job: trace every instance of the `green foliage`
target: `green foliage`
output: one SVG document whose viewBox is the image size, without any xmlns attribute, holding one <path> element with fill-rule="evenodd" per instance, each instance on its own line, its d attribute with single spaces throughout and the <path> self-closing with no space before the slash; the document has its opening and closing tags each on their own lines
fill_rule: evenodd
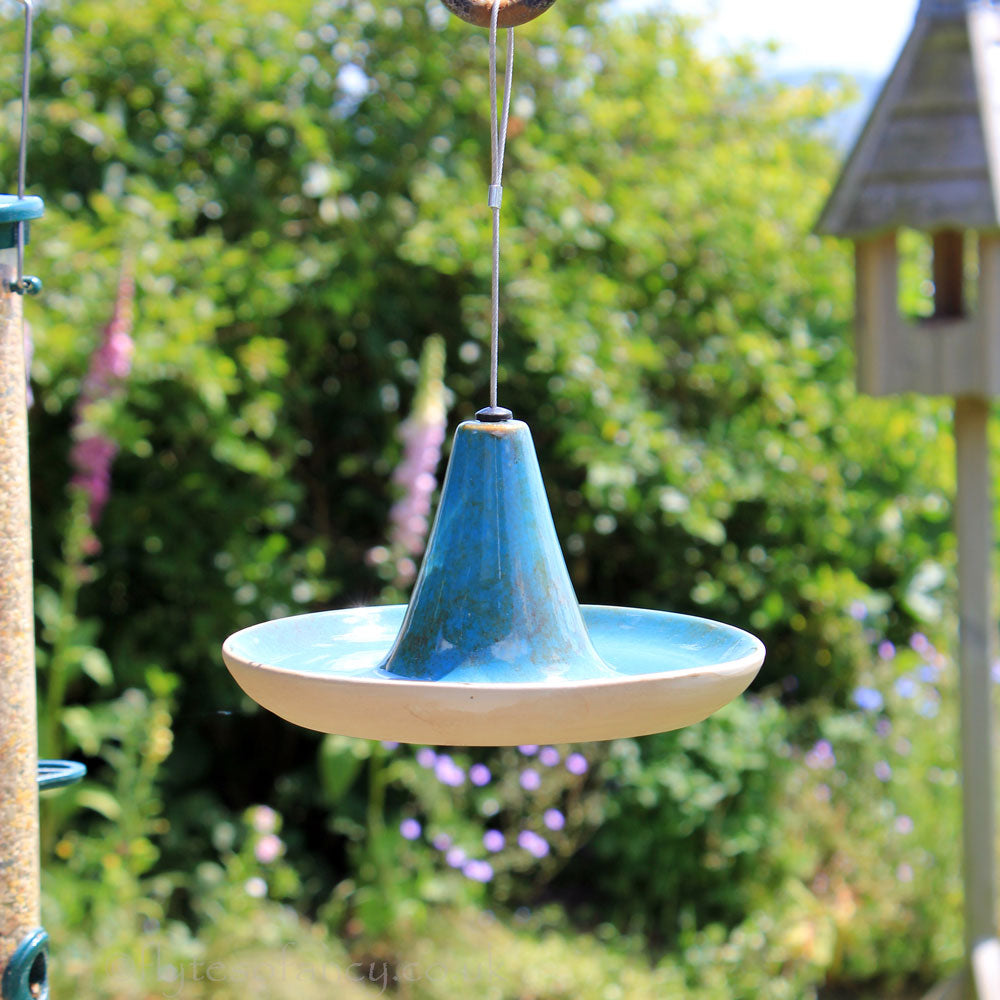
<svg viewBox="0 0 1000 1000">
<path fill-rule="evenodd" d="M 911 647 L 896 651 L 882 644 L 864 678 L 868 687 L 858 690 L 859 701 L 877 691 L 885 707 L 832 715 L 822 722 L 820 735 L 830 749 L 819 743 L 796 758 L 802 763 L 787 785 L 780 810 L 784 831 L 769 853 L 791 875 L 808 885 L 818 905 L 808 924 L 829 942 L 828 976 L 832 981 L 901 984 L 910 976 L 931 982 L 943 967 L 955 967 L 962 959 L 962 928 L 958 701 L 957 666 L 918 633 Z"/>
<path fill-rule="evenodd" d="M 325 802 L 330 811 L 331 830 L 348 840 L 351 877 L 341 880 L 323 908 L 322 917 L 333 926 L 349 925 L 355 935 L 363 935 L 366 941 L 378 941 L 398 925 L 423 926 L 427 919 L 427 903 L 449 902 L 466 898 L 454 882 L 444 887 L 435 876 L 432 863 L 426 852 L 415 850 L 402 838 L 393 821 L 387 822 L 387 801 L 390 789 L 398 777 L 401 763 L 390 759 L 387 750 L 377 742 L 334 736 L 325 737 L 320 751 L 320 773 Z M 359 777 L 367 778 L 359 784 L 354 780 Z"/>
<path fill-rule="evenodd" d="M 786 712 L 774 701 L 737 700 L 702 724 L 638 740 L 613 740 L 598 774 L 600 791 L 592 841 L 573 856 L 557 884 L 573 900 L 575 886 L 587 884 L 582 911 L 593 923 L 606 920 L 660 942 L 674 942 L 681 927 L 718 921 L 730 927 L 741 921 L 753 892 L 759 891 L 763 859 L 774 833 L 773 815 L 789 768 L 787 739 L 791 725 Z"/>
<path fill-rule="evenodd" d="M 75 711 L 71 728 L 92 760 L 92 777 L 79 787 L 59 792 L 97 820 L 65 832 L 55 846 L 56 862 L 48 867 L 44 882 L 43 915 L 58 960 L 51 964 L 52 992 L 83 993 L 95 1000 L 130 1000 L 136 996 L 245 998 L 248 988 L 276 1000 L 326 995 L 333 982 L 338 995 L 353 1000 L 367 995 L 348 971 L 351 960 L 337 941 L 306 925 L 289 906 L 277 903 L 300 895 L 298 878 L 286 858 L 280 817 L 265 806 L 248 810 L 238 822 L 219 822 L 213 830 L 213 855 L 181 870 L 166 870 L 157 865 L 162 841 L 170 829 L 159 787 L 162 763 L 173 748 L 167 678 L 152 676 L 149 687 L 160 694 L 151 699 L 135 688 L 100 709 Z"/>
<path fill-rule="evenodd" d="M 172 745 L 169 704 L 165 698 L 148 699 L 143 693 L 133 688 L 114 701 L 94 709 L 75 708 L 66 722 L 91 759 L 91 773 L 82 784 L 46 798 L 46 805 L 66 799 L 85 812 L 74 829 L 65 829 L 54 848 L 56 863 L 48 867 L 46 880 L 45 919 L 55 946 L 67 945 L 67 964 L 84 963 L 88 969 L 101 969 L 120 955 L 135 962 L 140 945 L 137 937 L 144 921 L 156 923 L 165 917 L 171 882 L 147 878 L 159 859 L 158 839 L 167 829 L 157 788 L 159 770 Z M 87 942 L 69 940 L 69 928 L 91 928 Z M 96 822 L 85 822 L 87 816 L 101 818 Z"/>
</svg>

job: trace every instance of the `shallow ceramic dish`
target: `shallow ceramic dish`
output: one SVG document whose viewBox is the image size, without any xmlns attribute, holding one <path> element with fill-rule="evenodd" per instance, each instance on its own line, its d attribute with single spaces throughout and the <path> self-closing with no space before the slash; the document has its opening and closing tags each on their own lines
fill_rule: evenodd
<svg viewBox="0 0 1000 1000">
<path fill-rule="evenodd" d="M 382 669 L 403 622 L 405 605 L 332 611 L 291 617 L 255 625 L 230 636 L 223 648 L 224 662 L 242 689 L 255 701 L 293 724 L 323 732 L 412 743 L 479 746 L 580 742 L 642 735 L 679 728 L 702 720 L 740 694 L 750 684 L 764 660 L 764 647 L 759 640 L 738 628 L 703 619 L 663 612 L 595 606 L 580 607 L 591 642 L 607 669 L 601 676 L 583 680 L 469 682 L 405 678 Z"/>
<path fill-rule="evenodd" d="M 522 421 L 465 421 L 457 429 L 437 515 L 409 606 L 359 608 L 293 617 L 255 625 L 230 637 L 222 648 L 226 664 L 241 687 L 258 703 L 299 726 L 343 735 L 441 745 L 507 745 L 601 740 L 671 730 L 699 721 L 744 691 L 761 666 L 765 649 L 755 637 L 725 624 L 665 612 L 578 604 L 555 531 L 529 429 Z"/>
</svg>

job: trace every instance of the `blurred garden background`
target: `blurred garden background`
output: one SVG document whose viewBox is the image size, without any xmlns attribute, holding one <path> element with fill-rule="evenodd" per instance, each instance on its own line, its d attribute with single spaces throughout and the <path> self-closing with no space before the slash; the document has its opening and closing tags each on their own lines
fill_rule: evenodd
<svg viewBox="0 0 1000 1000">
<path fill-rule="evenodd" d="M 764 73 L 755 51 L 703 52 L 693 22 L 665 8 L 639 15 L 566 0 L 518 34 L 504 211 L 502 401 L 531 424 L 558 531 L 580 601 L 666 609 L 721 619 L 759 634 L 769 655 L 751 692 L 699 726 L 664 735 L 592 745 L 471 750 L 395 746 L 303 732 L 254 707 L 226 673 L 218 650 L 227 634 L 264 618 L 407 598 L 453 427 L 485 402 L 489 327 L 487 37 L 450 17 L 438 0 L 288 0 L 284 3 L 50 1 L 38 11 L 28 185 L 47 205 L 32 233 L 28 270 L 44 277 L 45 293 L 25 306 L 33 344 L 31 430 L 41 755 L 85 760 L 87 781 L 43 801 L 44 919 L 53 941 L 53 995 L 115 1000 L 156 997 L 549 1000 L 912 998 L 961 963 L 962 950 L 950 403 L 927 399 L 867 400 L 853 388 L 851 251 L 810 234 L 841 160 L 829 123 L 855 98 L 850 82 L 825 75 L 791 85 Z M 915 235 L 905 241 L 904 306 L 927 311 L 926 248 Z M 1 169 L 13 191 L 19 94 L 8 92 Z M 3 78 L 16 81 L 19 53 L 12 19 Z"/>
</svg>

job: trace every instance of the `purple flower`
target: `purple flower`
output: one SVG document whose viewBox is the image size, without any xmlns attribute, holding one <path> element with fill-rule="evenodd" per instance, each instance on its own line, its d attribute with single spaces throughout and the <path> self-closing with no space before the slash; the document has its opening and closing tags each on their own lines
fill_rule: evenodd
<svg viewBox="0 0 1000 1000">
<path fill-rule="evenodd" d="M 539 750 L 539 745 L 519 745 L 518 749 L 524 756 L 534 756 Z"/>
<path fill-rule="evenodd" d="M 71 481 L 73 486 L 83 491 L 89 497 L 88 517 L 91 524 L 96 525 L 110 497 L 110 479 L 112 463 L 118 452 L 118 445 L 112 439 L 95 435 L 78 438 L 71 450 L 70 461 L 75 471 Z"/>
<path fill-rule="evenodd" d="M 91 421 L 91 411 L 94 404 L 116 395 L 131 369 L 134 346 L 131 335 L 135 286 L 130 267 L 126 263 L 121 270 L 112 316 L 103 332 L 101 343 L 93 355 L 74 410 L 73 443 L 70 454 L 70 464 L 74 471 L 71 483 L 89 497 L 88 516 L 91 526 L 96 525 L 110 496 L 111 467 L 119 446 Z"/>
<path fill-rule="evenodd" d="M 435 775 L 441 783 L 451 787 L 459 787 L 465 782 L 465 773 L 453 760 L 449 755 L 439 755 L 434 764 Z"/>
<path fill-rule="evenodd" d="M 569 755 L 566 759 L 565 765 L 567 770 L 574 775 L 582 775 L 586 773 L 589 766 L 585 757 L 577 751 Z"/>
<path fill-rule="evenodd" d="M 541 780 L 537 771 L 530 768 L 521 772 L 519 780 L 521 787 L 527 791 L 537 791 L 541 784 Z"/>
<path fill-rule="evenodd" d="M 471 880 L 483 883 L 489 882 L 493 876 L 493 869 L 489 862 L 484 860 L 470 860 L 464 866 L 462 870 L 464 875 Z"/>
<path fill-rule="evenodd" d="M 555 808 L 551 808 L 546 810 L 543 817 L 543 821 L 546 827 L 553 831 L 558 831 L 563 829 L 565 825 L 565 816 L 561 811 Z"/>
<path fill-rule="evenodd" d="M 254 854 L 257 860 L 263 864 L 269 864 L 276 860 L 283 852 L 284 845 L 281 839 L 273 833 L 268 833 L 261 837 L 255 846 L 254 850 Z"/>
<path fill-rule="evenodd" d="M 896 832 L 902 835 L 907 835 L 913 832 L 914 828 L 914 823 L 911 817 L 907 815 L 901 815 L 896 818 L 894 825 Z"/>
<path fill-rule="evenodd" d="M 478 787 L 482 787 L 488 784 L 491 780 L 492 776 L 490 770 L 485 764 L 479 763 L 474 763 L 469 770 L 469 777 L 472 784 Z"/>
<path fill-rule="evenodd" d="M 1000 683 L 1000 661 L 996 661 L 991 666 L 991 677 L 994 683 Z"/>
<path fill-rule="evenodd" d="M 421 824 L 415 818 L 406 818 L 400 824 L 399 830 L 404 839 L 409 841 L 413 841 L 419 838 L 422 832 Z"/>
<path fill-rule="evenodd" d="M 861 600 L 854 600 L 849 607 L 849 613 L 852 618 L 857 621 L 864 621 L 868 615 L 868 610 L 866 605 Z"/>
<path fill-rule="evenodd" d="M 917 632 L 911 636 L 909 644 L 914 651 L 922 655 L 931 649 L 931 644 L 926 636 L 922 633 Z"/>
<path fill-rule="evenodd" d="M 483 836 L 483 843 L 485 848 L 489 851 L 494 853 L 503 849 L 505 845 L 505 837 L 501 831 L 494 829 L 490 829 L 485 832 Z"/>
<path fill-rule="evenodd" d="M 864 687 L 858 687 L 853 694 L 853 700 L 862 710 L 874 712 L 880 711 L 884 704 L 884 699 L 880 692 L 872 688 Z"/>
<path fill-rule="evenodd" d="M 548 854 L 550 848 L 548 842 L 536 833 L 529 830 L 525 830 L 520 833 L 518 837 L 518 845 L 538 860 Z"/>
<path fill-rule="evenodd" d="M 815 793 L 817 800 L 821 802 L 829 802 L 831 798 L 831 791 L 828 785 L 822 784 L 816 788 Z"/>
<path fill-rule="evenodd" d="M 894 644 L 888 640 L 884 640 L 879 644 L 877 652 L 880 658 L 887 661 L 893 659 L 897 653 Z"/>
<path fill-rule="evenodd" d="M 912 867 L 906 863 L 898 865 L 896 872 L 896 876 L 899 881 L 905 883 L 913 882 L 914 874 Z"/>
<path fill-rule="evenodd" d="M 874 773 L 877 779 L 882 782 L 888 782 L 892 776 L 892 769 L 888 762 L 883 760 L 876 763 L 874 767 Z"/>
<path fill-rule="evenodd" d="M 930 664 L 923 664 L 920 668 L 918 672 L 920 679 L 926 683 L 934 683 L 938 677 L 938 668 Z"/>
<path fill-rule="evenodd" d="M 437 757 L 435 751 L 428 747 L 422 747 L 416 754 L 416 760 L 421 767 L 429 769 L 434 767 Z"/>
<path fill-rule="evenodd" d="M 455 868 L 461 868 L 467 860 L 467 855 L 465 851 L 458 847 L 452 847 L 447 851 L 445 859 L 449 866 Z"/>
<path fill-rule="evenodd" d="M 813 769 L 828 769 L 835 766 L 836 760 L 832 746 L 829 741 L 825 740 L 819 740 L 807 754 L 805 760 L 806 765 Z"/>
<path fill-rule="evenodd" d="M 895 686 L 896 693 L 902 698 L 909 699 L 913 697 L 917 694 L 918 688 L 917 684 L 912 677 L 904 676 L 897 679 Z"/>
<path fill-rule="evenodd" d="M 385 750 L 390 751 L 397 749 L 400 745 L 398 741 L 387 741 L 383 740 L 385 741 L 381 741 L 381 745 Z"/>
<path fill-rule="evenodd" d="M 937 700 L 926 698 L 921 704 L 918 709 L 918 713 L 925 718 L 933 718 L 937 716 L 939 711 L 939 705 Z"/>
<path fill-rule="evenodd" d="M 561 758 L 559 751 L 555 748 L 550 746 L 546 746 L 539 752 L 539 759 L 542 764 L 547 767 L 552 767 L 558 764 Z"/>
<path fill-rule="evenodd" d="M 879 737 L 885 738 L 892 733 L 892 724 L 890 720 L 884 717 L 880 717 L 877 721 L 876 726 L 876 732 Z"/>
<path fill-rule="evenodd" d="M 432 839 L 432 846 L 439 851 L 447 851 L 452 845 L 452 839 L 447 833 L 437 833 Z"/>
</svg>

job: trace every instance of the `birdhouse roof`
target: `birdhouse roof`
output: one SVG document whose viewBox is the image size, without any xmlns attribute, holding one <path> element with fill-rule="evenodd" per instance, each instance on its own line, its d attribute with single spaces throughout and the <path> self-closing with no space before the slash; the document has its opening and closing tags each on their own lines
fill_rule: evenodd
<svg viewBox="0 0 1000 1000">
<path fill-rule="evenodd" d="M 993 0 L 922 0 L 908 39 L 871 112 L 816 227 L 820 233 L 856 237 L 904 227 L 926 230 L 949 228 L 988 230 L 1000 228 L 1000 6 Z"/>
</svg>

